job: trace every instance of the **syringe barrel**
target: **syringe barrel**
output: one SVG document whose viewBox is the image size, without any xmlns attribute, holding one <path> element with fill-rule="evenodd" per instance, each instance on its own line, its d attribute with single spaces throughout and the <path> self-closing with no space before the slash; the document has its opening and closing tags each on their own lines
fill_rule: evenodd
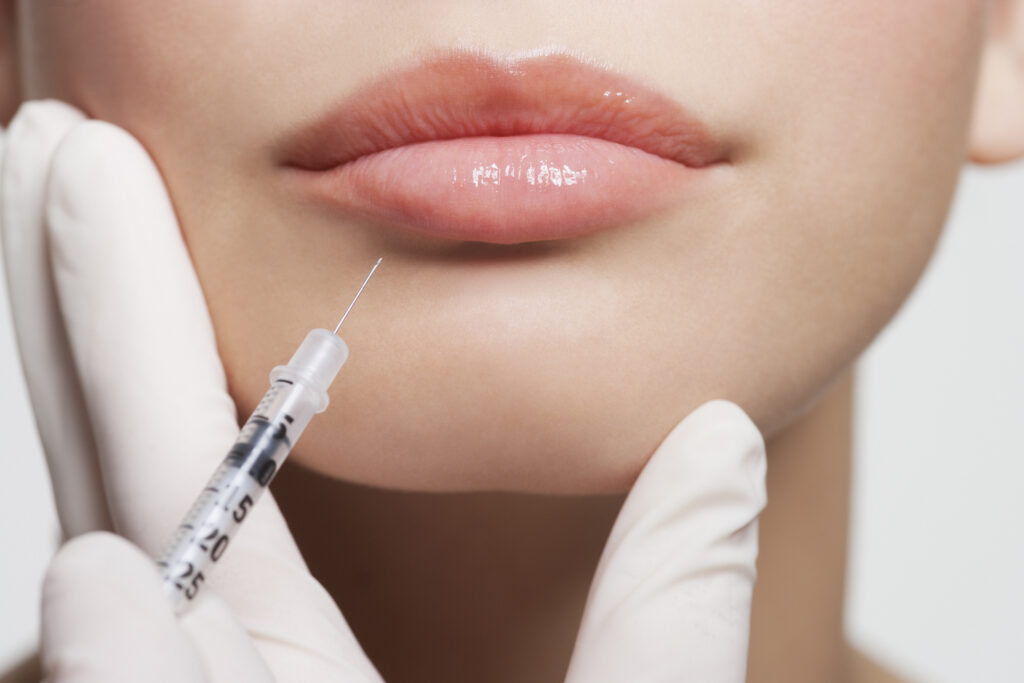
<svg viewBox="0 0 1024 683">
<path fill-rule="evenodd" d="M 255 503 L 265 490 L 315 413 L 321 412 L 327 405 L 327 390 L 347 358 L 348 348 L 342 340 L 328 330 L 316 329 L 309 333 L 287 366 L 278 366 L 271 374 L 271 386 L 241 430 L 235 443 L 191 508 L 158 562 L 163 574 L 165 591 L 179 611 L 195 597 L 204 583 L 208 567 L 219 560 L 236 531 Z"/>
</svg>

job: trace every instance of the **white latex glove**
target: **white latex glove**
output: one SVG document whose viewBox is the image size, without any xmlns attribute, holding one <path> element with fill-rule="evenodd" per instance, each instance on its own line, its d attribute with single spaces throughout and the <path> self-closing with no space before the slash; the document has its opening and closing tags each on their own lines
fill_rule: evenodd
<svg viewBox="0 0 1024 683">
<path fill-rule="evenodd" d="M 682 421 L 660 445 L 635 482 L 617 518 L 603 552 L 589 594 L 566 681 L 573 683 L 669 682 L 738 683 L 745 681 L 752 595 L 758 550 L 757 518 L 766 503 L 765 481 L 766 463 L 763 439 L 754 424 L 736 404 L 718 399 L 702 405 Z"/>
<path fill-rule="evenodd" d="M 55 487 L 60 518 L 69 536 L 108 525 L 153 557 L 158 553 L 239 433 L 206 305 L 161 177 L 144 149 L 127 132 L 104 122 L 88 121 L 77 111 L 56 101 L 24 104 L 6 132 L 0 190 L 0 216 L 13 316 L 26 378 Z M 201 595 L 195 614 L 176 623 L 162 594 L 153 561 L 107 534 L 73 541 L 56 558 L 44 588 L 42 645 L 46 672 L 57 681 L 380 681 L 328 592 L 311 576 L 271 495 L 266 495 L 255 507 Z"/>
<path fill-rule="evenodd" d="M 53 102 L 25 105 L 9 129 L 0 187 L 0 212 L 14 317 L 30 391 L 54 481 L 61 519 L 69 535 L 109 525 L 154 556 L 237 435 L 237 424 L 202 296 L 159 175 L 142 148 L 125 132 L 102 122 L 85 122 L 74 109 Z M 596 574 L 567 679 L 576 683 L 636 681 L 743 681 L 757 546 L 756 519 L 764 504 L 764 449 L 760 434 L 738 406 L 716 400 L 697 409 L 672 432 L 648 463 L 622 508 Z M 114 535 L 95 534 L 70 542 L 55 558 L 44 589 L 43 628 L 44 663 L 53 679 L 83 681 L 183 681 L 214 680 L 349 681 L 379 680 L 330 597 L 309 574 L 271 497 L 263 496 L 193 608 L 180 622 L 173 618 L 151 559 Z"/>
</svg>

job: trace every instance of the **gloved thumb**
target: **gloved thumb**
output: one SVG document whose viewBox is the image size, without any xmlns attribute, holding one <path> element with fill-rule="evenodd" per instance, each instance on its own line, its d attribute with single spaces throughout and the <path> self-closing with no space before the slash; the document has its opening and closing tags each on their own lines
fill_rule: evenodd
<svg viewBox="0 0 1024 683">
<path fill-rule="evenodd" d="M 766 503 L 765 482 L 766 460 L 762 436 L 744 412 L 732 402 L 718 400 L 701 405 L 673 430 L 650 459 L 629 494 L 611 532 L 593 582 L 566 681 L 593 683 L 617 681 L 698 681 L 704 683 L 745 681 L 751 603 L 757 553 L 757 518 Z"/>
<path fill-rule="evenodd" d="M 63 683 L 112 683 L 145 681 L 153 683 L 188 683 L 204 681 L 233 681 L 270 682 L 272 677 L 248 636 L 221 600 L 210 594 L 202 596 L 190 613 L 179 621 L 167 601 L 151 559 L 125 539 L 106 532 L 97 532 L 74 538 L 57 553 L 48 571 L 43 588 L 42 631 L 43 663 L 47 681 Z"/>
</svg>

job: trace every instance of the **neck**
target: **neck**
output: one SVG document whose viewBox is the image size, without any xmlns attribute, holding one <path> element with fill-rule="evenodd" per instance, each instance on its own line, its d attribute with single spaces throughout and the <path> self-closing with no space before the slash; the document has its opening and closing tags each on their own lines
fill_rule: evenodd
<svg viewBox="0 0 1024 683">
<path fill-rule="evenodd" d="M 593 571 L 624 496 L 561 497 L 502 494 L 418 494 L 372 489 L 329 480 L 292 465 L 275 480 L 274 491 L 312 570 L 334 596 L 368 655 L 390 683 L 423 680 L 426 670 L 432 679 L 451 681 L 555 681 L 563 678 Z M 768 506 L 761 520 L 761 551 L 751 636 L 750 680 L 839 680 L 842 654 L 841 613 L 846 536 L 851 381 L 846 376 L 811 411 L 768 443 Z"/>
<path fill-rule="evenodd" d="M 784 680 L 794 683 L 847 680 L 843 673 L 846 654 L 843 633 L 843 601 L 847 543 L 851 453 L 853 374 L 849 371 L 833 384 L 811 411 L 767 442 L 768 469 L 767 478 L 768 503 L 759 521 L 760 546 L 757 583 L 754 594 L 748 671 L 750 683 Z"/>
</svg>

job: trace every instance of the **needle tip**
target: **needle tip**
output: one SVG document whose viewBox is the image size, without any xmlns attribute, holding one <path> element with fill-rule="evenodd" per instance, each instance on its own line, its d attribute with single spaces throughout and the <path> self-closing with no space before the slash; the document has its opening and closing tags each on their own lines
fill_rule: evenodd
<svg viewBox="0 0 1024 683">
<path fill-rule="evenodd" d="M 367 284 L 383 260 L 383 257 L 380 257 L 373 266 L 342 316 L 334 330 L 334 334 L 336 335 L 342 324 L 361 295 Z"/>
</svg>

